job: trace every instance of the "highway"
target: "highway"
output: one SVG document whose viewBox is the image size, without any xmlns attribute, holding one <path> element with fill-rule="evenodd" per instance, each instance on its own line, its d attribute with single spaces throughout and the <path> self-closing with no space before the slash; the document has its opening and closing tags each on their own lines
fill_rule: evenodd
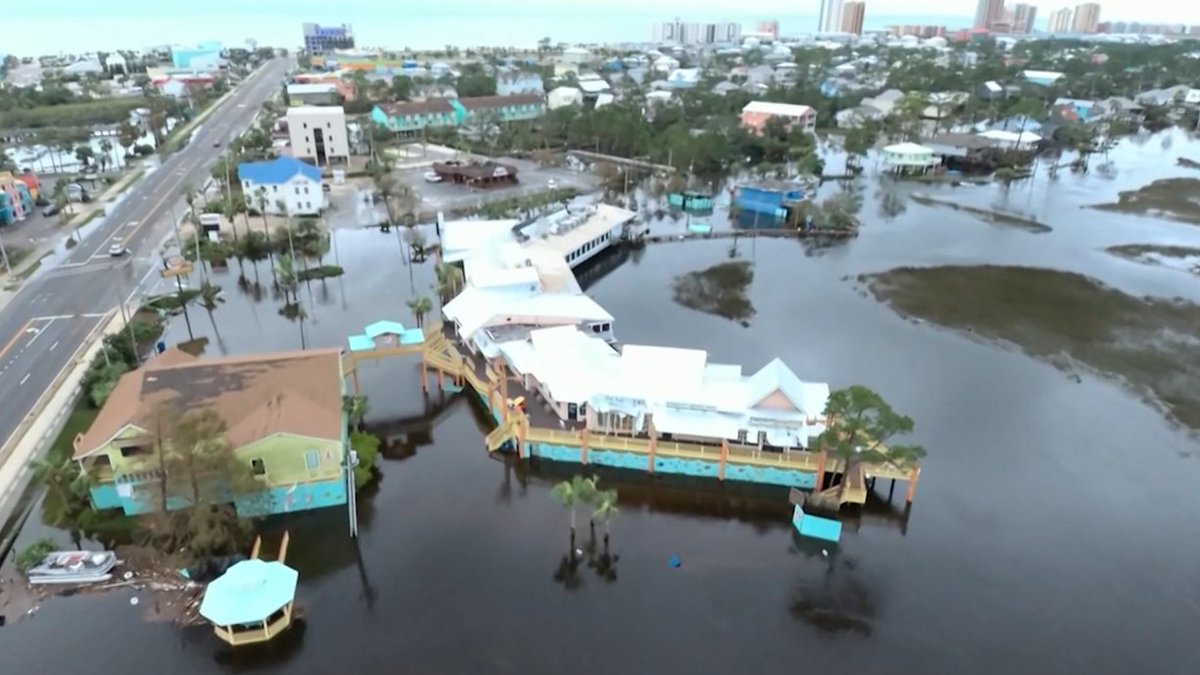
<svg viewBox="0 0 1200 675">
<path fill-rule="evenodd" d="M 204 183 L 226 145 L 246 129 L 264 101 L 277 91 L 292 60 L 278 57 L 256 70 L 200 125 L 193 139 L 125 192 L 125 198 L 111 206 L 109 215 L 84 235 L 82 243 L 67 251 L 57 263 L 50 262 L 33 275 L 0 312 L 0 448 L 6 446 L 24 418 L 31 414 L 40 399 L 106 313 L 157 283 L 161 261 L 159 246 L 173 229 L 172 219 L 187 209 L 180 192 L 186 184 L 198 189 Z M 124 243 L 130 252 L 122 258 L 109 257 L 108 249 L 116 240 Z"/>
</svg>

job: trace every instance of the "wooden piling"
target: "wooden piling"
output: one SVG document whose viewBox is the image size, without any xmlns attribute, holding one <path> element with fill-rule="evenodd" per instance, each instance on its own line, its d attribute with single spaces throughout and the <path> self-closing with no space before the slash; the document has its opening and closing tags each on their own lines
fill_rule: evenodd
<svg viewBox="0 0 1200 675">
<path fill-rule="evenodd" d="M 356 396 L 360 394 L 360 388 L 359 379 L 357 371 L 357 367 L 351 371 L 352 383 L 353 389 Z"/>
<path fill-rule="evenodd" d="M 720 481 L 723 481 L 725 477 L 725 471 L 729 448 L 728 443 L 726 439 L 722 439 L 721 446 L 721 452 L 718 473 L 718 477 Z"/>
<path fill-rule="evenodd" d="M 424 354 L 422 354 L 422 358 L 419 377 L 422 390 L 423 393 L 428 393 L 428 375 L 427 377 L 428 363 Z"/>
<path fill-rule="evenodd" d="M 581 463 L 586 466 L 588 463 L 588 430 L 585 424 L 582 430 L 581 439 Z"/>
<path fill-rule="evenodd" d="M 911 471 L 908 481 L 908 485 L 906 493 L 906 503 L 911 504 L 915 494 L 915 490 L 919 473 L 919 467 L 914 466 Z"/>
<path fill-rule="evenodd" d="M 815 491 L 820 491 L 824 489 L 825 472 L 827 457 L 827 452 L 823 451 L 820 454 L 815 480 L 814 487 Z"/>
</svg>

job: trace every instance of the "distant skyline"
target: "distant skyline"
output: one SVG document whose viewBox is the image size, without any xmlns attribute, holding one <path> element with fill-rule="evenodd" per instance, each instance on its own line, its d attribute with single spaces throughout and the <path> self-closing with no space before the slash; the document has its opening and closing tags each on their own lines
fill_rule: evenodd
<svg viewBox="0 0 1200 675">
<path fill-rule="evenodd" d="M 569 5 L 557 0 L 461 0 L 452 7 L 423 3 L 400 6 L 391 0 L 288 0 L 206 0 L 203 4 L 163 2 L 159 0 L 44 0 L 23 5 L 20 12 L 6 14 L 0 52 L 29 55 L 147 47 L 168 44 L 193 44 L 214 39 L 233 46 L 253 38 L 264 44 L 293 48 L 302 43 L 301 23 L 309 21 L 327 24 L 353 23 L 357 42 L 363 46 L 429 49 L 447 45 L 533 47 L 542 36 L 565 42 L 650 42 L 654 24 L 679 17 L 686 21 L 736 21 L 749 32 L 757 21 L 778 19 L 782 36 L 816 32 L 820 1 L 761 0 L 752 4 L 733 0 L 661 0 L 653 4 L 640 0 L 608 0 L 596 4 Z M 864 29 L 877 31 L 891 24 L 935 24 L 952 28 L 971 27 L 976 0 L 927 0 L 915 14 L 910 0 L 867 0 Z M 1167 8 L 1165 1 L 1114 0 L 1102 3 L 1102 20 L 1200 24 L 1200 7 L 1188 5 Z M 1032 1 L 1041 16 L 1074 3 Z"/>
</svg>

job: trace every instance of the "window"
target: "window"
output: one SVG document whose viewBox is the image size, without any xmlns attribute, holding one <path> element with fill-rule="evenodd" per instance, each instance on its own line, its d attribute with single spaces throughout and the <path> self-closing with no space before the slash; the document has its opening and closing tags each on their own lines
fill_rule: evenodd
<svg viewBox="0 0 1200 675">
<path fill-rule="evenodd" d="M 126 443 L 118 447 L 122 457 L 131 457 L 148 456 L 153 454 L 153 449 L 151 445 L 138 443 Z"/>
<path fill-rule="evenodd" d="M 303 188 L 303 192 L 305 195 L 309 194 L 309 189 L 307 186 Z"/>
<path fill-rule="evenodd" d="M 312 470 L 319 468 L 320 461 L 319 454 L 316 450 L 310 450 L 305 452 L 305 465 L 307 469 Z"/>
<path fill-rule="evenodd" d="M 603 324 L 602 325 L 602 332 L 607 332 L 611 330 L 611 324 L 609 323 L 605 323 Z"/>
<path fill-rule="evenodd" d="M 305 205 L 306 209 L 310 209 L 312 208 L 311 203 L 312 202 L 305 202 Z"/>
<path fill-rule="evenodd" d="M 260 476 L 266 474 L 265 465 L 263 459 L 257 458 L 252 460 L 251 465 L 253 475 Z"/>
<path fill-rule="evenodd" d="M 602 325 L 600 324 L 593 324 L 591 328 L 592 328 L 593 333 L 598 334 L 602 333 Z"/>
<path fill-rule="evenodd" d="M 303 123 L 303 125 L 302 125 L 304 129 L 307 129 L 308 127 L 307 123 Z"/>
<path fill-rule="evenodd" d="M 272 185 L 272 192 L 278 193 L 278 185 Z"/>
<path fill-rule="evenodd" d="M 738 430 L 737 441 L 740 443 L 746 443 L 747 441 L 748 432 L 745 430 Z"/>
<path fill-rule="evenodd" d="M 332 128 L 331 122 L 327 122 L 327 128 Z"/>
</svg>

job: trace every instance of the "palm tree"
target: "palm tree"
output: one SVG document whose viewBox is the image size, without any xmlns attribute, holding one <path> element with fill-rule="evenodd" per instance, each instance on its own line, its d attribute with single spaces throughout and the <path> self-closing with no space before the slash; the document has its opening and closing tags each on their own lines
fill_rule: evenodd
<svg viewBox="0 0 1200 675">
<path fill-rule="evenodd" d="M 439 299 L 444 303 L 457 293 L 463 281 L 463 273 L 462 269 L 452 263 L 444 262 L 440 262 L 435 268 L 437 290 L 439 295 Z"/>
<path fill-rule="evenodd" d="M 296 293 L 296 287 L 298 283 L 298 278 L 293 259 L 290 254 L 284 253 L 275 262 L 275 275 L 276 283 L 279 285 L 283 292 L 285 303 L 289 303 L 289 291 L 294 299 L 298 300 Z"/>
<path fill-rule="evenodd" d="M 271 241 L 269 226 L 266 209 L 268 201 L 265 187 L 261 186 L 257 188 L 255 195 L 256 203 L 263 221 L 263 233 L 267 248 L 268 258 L 271 263 L 273 274 L 274 276 L 274 268 L 273 247 Z M 278 278 L 274 277 L 277 284 Z"/>
<path fill-rule="evenodd" d="M 86 496 L 90 483 L 90 478 L 71 457 L 66 457 L 58 460 L 47 458 L 35 461 L 32 466 L 34 480 L 45 484 L 59 500 L 63 508 L 57 515 L 55 524 L 59 524 L 68 518 L 72 502 Z"/>
<path fill-rule="evenodd" d="M 419 327 L 423 327 L 424 317 L 432 310 L 432 301 L 427 297 L 421 296 L 408 300 L 407 305 L 412 312 Z"/>
<path fill-rule="evenodd" d="M 343 397 L 343 411 L 347 416 L 349 424 L 357 430 L 361 430 L 363 422 L 370 409 L 368 400 L 365 395 L 347 395 Z"/>
<path fill-rule="evenodd" d="M 611 529 L 611 521 L 619 515 L 619 510 L 617 506 L 618 498 L 618 492 L 615 490 L 604 490 L 597 493 L 593 518 L 601 520 L 604 524 L 605 528 L 603 539 L 604 549 L 605 555 L 607 555 L 609 546 Z"/>
<path fill-rule="evenodd" d="M 111 160 L 111 152 L 114 146 L 109 138 L 103 138 L 99 145 L 102 152 L 100 157 L 101 169 L 106 171 L 108 164 Z"/>
<path fill-rule="evenodd" d="M 569 558 L 574 561 L 576 546 L 576 510 L 578 505 L 589 503 L 595 491 L 594 483 L 579 474 L 569 481 L 564 481 L 556 484 L 552 490 L 552 494 L 560 503 L 563 507 L 569 510 L 570 521 Z"/>
</svg>

